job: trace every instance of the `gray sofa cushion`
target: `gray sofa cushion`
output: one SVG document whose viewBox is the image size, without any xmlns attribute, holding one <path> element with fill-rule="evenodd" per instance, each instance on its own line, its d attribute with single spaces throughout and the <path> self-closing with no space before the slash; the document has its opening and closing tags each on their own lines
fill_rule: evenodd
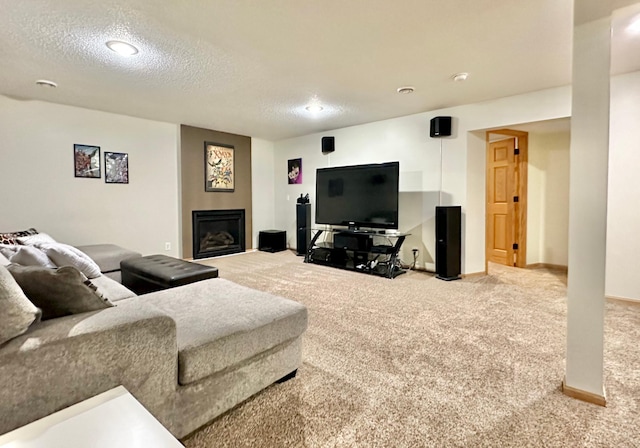
<svg viewBox="0 0 640 448">
<path fill-rule="evenodd" d="M 98 293 L 111 302 L 115 302 L 136 296 L 136 294 L 115 280 L 105 275 L 102 275 L 96 278 L 90 280 L 97 287 Z"/>
<path fill-rule="evenodd" d="M 4 266 L 0 266 L 0 345 L 17 336 L 25 332 L 36 319 L 39 314 L 39 310 L 30 302 L 10 273 Z"/>
<path fill-rule="evenodd" d="M 305 331 L 307 324 L 307 312 L 305 307 L 297 302 L 245 287 L 223 279 L 210 279 L 177 288 L 155 292 L 137 298 L 153 305 L 174 319 L 176 323 L 179 357 L 179 382 L 184 385 L 198 380 L 250 359 L 283 343 L 295 339 Z"/>
<path fill-rule="evenodd" d="M 119 385 L 123 385 L 139 399 L 145 407 L 165 425 L 169 422 L 167 415 L 173 410 L 173 396 L 177 382 L 177 353 L 174 321 L 155 308 L 138 302 L 135 298 L 121 301 L 118 306 L 89 313 L 76 314 L 33 324 L 26 333 L 12 339 L 0 347 L 0 435 Z M 35 437 L 18 445 L 35 445 L 39 441 Z"/>
<path fill-rule="evenodd" d="M 76 246 L 76 248 L 80 250 L 91 258 L 99 266 L 102 273 L 106 273 L 120 270 L 120 261 L 130 258 L 137 257 L 141 257 L 140 253 L 123 248 L 114 244 L 98 244 L 96 245 L 90 245 Z"/>
<path fill-rule="evenodd" d="M 23 266 L 12 264 L 6 267 L 32 303 L 42 310 L 42 320 L 50 319 L 62 316 L 98 310 L 113 306 L 113 304 L 99 295 L 96 290 L 97 289 L 82 273 L 72 266 L 66 266 L 55 269 L 50 269 L 32 266 Z"/>
</svg>

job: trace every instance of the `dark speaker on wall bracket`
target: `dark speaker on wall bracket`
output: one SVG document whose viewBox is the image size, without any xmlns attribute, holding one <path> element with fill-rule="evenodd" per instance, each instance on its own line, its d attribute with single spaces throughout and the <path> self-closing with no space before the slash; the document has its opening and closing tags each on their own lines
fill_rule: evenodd
<svg viewBox="0 0 640 448">
<path fill-rule="evenodd" d="M 335 151 L 335 138 L 332 136 L 325 136 L 327 137 L 322 137 L 321 141 L 322 145 L 322 152 L 323 154 L 327 154 Z"/>
<path fill-rule="evenodd" d="M 452 117 L 448 116 L 440 116 L 430 119 L 430 137 L 436 137 L 434 138 L 442 137 L 451 136 L 451 129 Z"/>
</svg>

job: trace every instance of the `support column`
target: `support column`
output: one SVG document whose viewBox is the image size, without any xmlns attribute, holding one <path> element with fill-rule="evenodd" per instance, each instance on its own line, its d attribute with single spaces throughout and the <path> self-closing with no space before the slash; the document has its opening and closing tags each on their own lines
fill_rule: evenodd
<svg viewBox="0 0 640 448">
<path fill-rule="evenodd" d="M 605 406 L 606 402 L 603 378 L 604 350 L 605 267 L 609 130 L 610 38 L 611 26 L 610 13 L 606 17 L 580 24 L 574 24 L 573 56 L 572 110 L 570 161 L 569 254 L 566 371 L 563 390 L 566 395 Z M 574 18 L 584 17 L 585 10 L 591 2 L 575 0 Z"/>
</svg>

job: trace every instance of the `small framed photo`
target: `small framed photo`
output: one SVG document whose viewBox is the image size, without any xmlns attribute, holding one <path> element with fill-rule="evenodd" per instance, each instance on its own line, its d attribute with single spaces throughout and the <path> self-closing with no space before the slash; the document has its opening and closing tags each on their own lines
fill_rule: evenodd
<svg viewBox="0 0 640 448">
<path fill-rule="evenodd" d="M 128 162 L 128 154 L 125 153 L 105 152 L 105 183 L 114 183 L 127 184 L 129 183 Z"/>
<path fill-rule="evenodd" d="M 74 144 L 74 167 L 75 177 L 90 178 L 101 178 L 100 155 L 100 147 L 87 145 Z"/>
<path fill-rule="evenodd" d="M 302 161 L 301 157 L 296 159 L 289 159 L 287 164 L 288 172 L 288 184 L 302 184 Z"/>
<path fill-rule="evenodd" d="M 235 187 L 234 147 L 229 145 L 225 145 L 209 142 L 205 142 L 205 192 L 233 192 Z"/>
</svg>

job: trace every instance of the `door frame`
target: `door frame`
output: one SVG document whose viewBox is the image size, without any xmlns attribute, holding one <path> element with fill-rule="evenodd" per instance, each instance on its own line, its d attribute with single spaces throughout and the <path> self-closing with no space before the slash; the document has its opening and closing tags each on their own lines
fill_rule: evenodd
<svg viewBox="0 0 640 448">
<path fill-rule="evenodd" d="M 518 202 L 513 202 L 513 210 L 512 223 L 514 240 L 513 243 L 518 244 L 518 249 L 514 251 L 514 266 L 522 268 L 526 267 L 526 246 L 527 224 L 527 188 L 528 178 L 527 174 L 528 170 L 528 132 L 506 129 L 498 129 L 494 130 L 486 131 L 486 141 L 485 152 L 488 154 L 491 141 L 490 134 L 496 134 L 516 138 L 516 148 L 520 151 L 515 157 L 514 174 L 514 185 L 516 185 L 516 196 L 518 196 Z M 488 230 L 488 187 L 487 183 L 489 179 L 488 173 L 487 173 L 485 185 L 485 273 L 488 269 L 488 259 L 489 251 L 488 244 L 489 238 L 487 234 Z M 488 172 L 488 158 L 486 162 L 485 172 Z"/>
</svg>

